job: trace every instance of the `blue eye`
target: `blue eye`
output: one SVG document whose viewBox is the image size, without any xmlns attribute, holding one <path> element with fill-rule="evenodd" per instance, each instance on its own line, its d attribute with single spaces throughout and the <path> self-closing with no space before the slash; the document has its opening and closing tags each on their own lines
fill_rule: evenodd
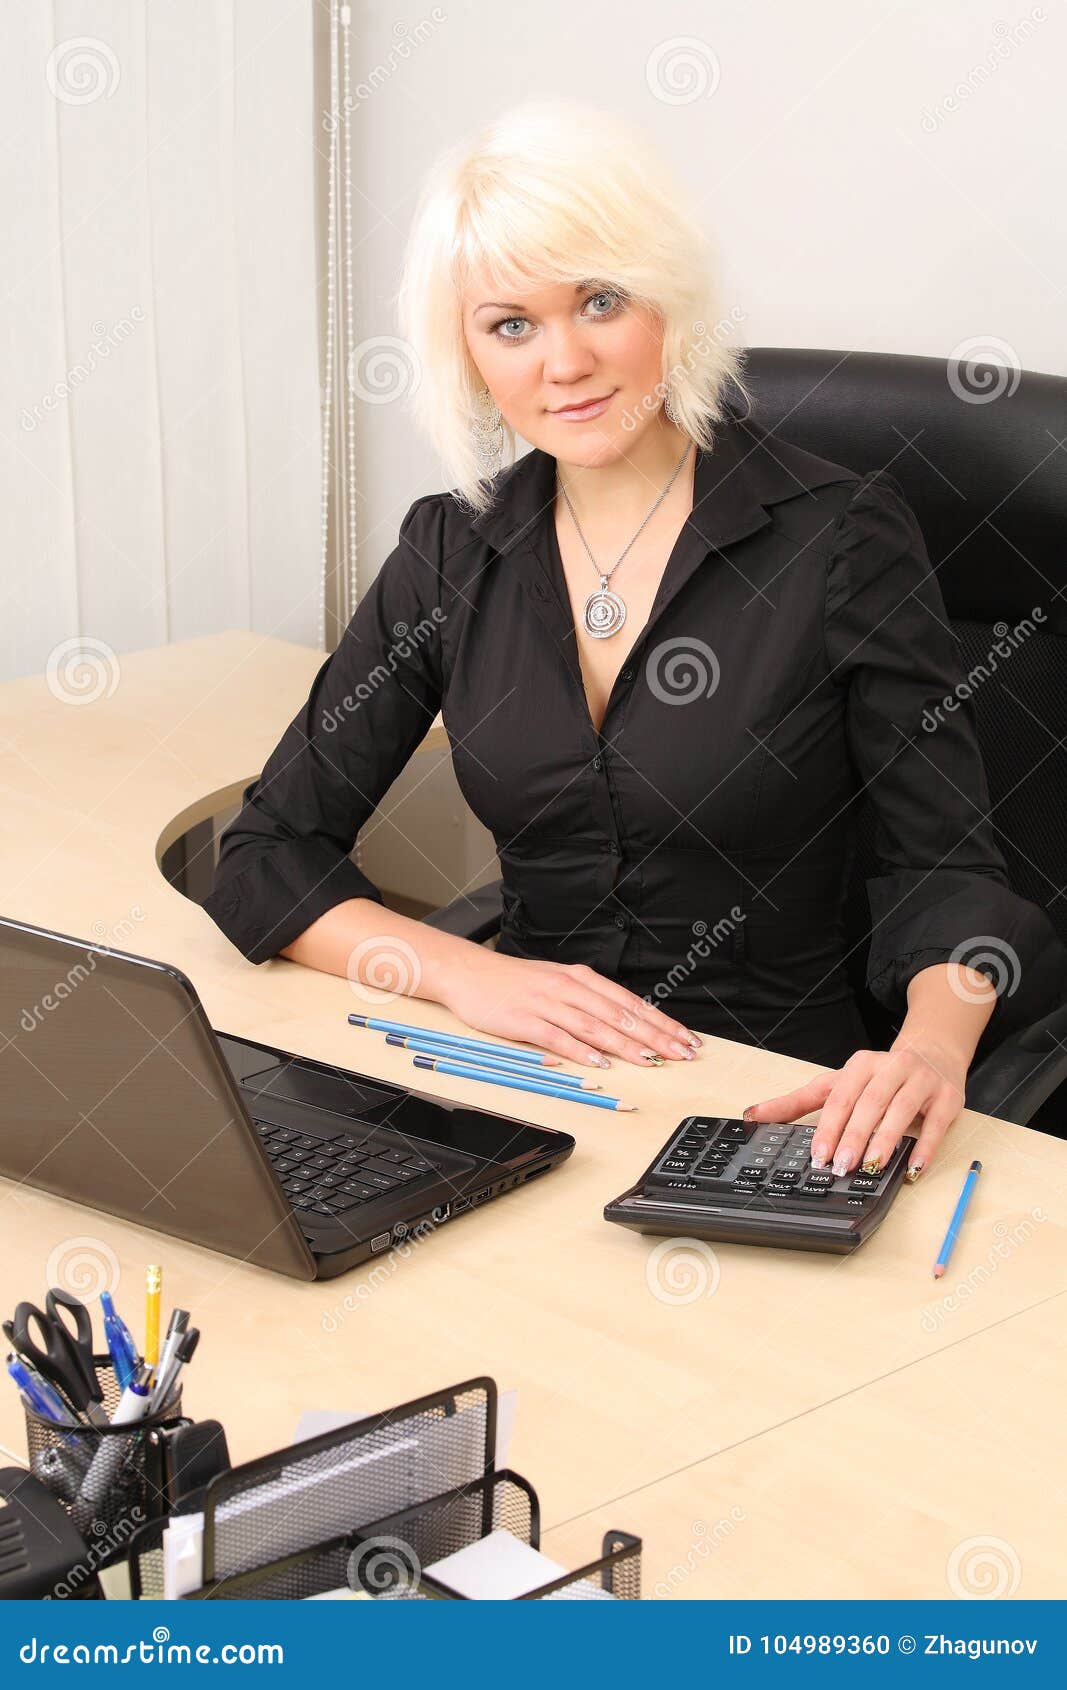
<svg viewBox="0 0 1067 1690">
<path fill-rule="evenodd" d="M 609 308 L 596 314 L 594 320 L 600 321 L 609 320 L 623 307 L 624 296 L 612 289 L 601 289 L 587 298 L 586 305 L 598 300 L 608 300 Z M 523 324 L 529 320 L 519 316 L 513 316 L 506 319 L 499 319 L 491 328 L 489 332 L 495 337 L 504 341 L 520 342 L 527 336 L 504 334 L 498 332 L 511 324 Z"/>
</svg>

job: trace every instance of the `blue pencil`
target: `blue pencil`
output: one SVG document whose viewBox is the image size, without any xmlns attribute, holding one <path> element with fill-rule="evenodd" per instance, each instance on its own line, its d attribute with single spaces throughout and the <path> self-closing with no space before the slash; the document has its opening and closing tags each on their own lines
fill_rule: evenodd
<svg viewBox="0 0 1067 1690">
<path fill-rule="evenodd" d="M 393 1032 L 431 1038 L 436 1042 L 454 1047 L 459 1051 L 480 1051 L 535 1065 L 556 1066 L 560 1060 L 558 1056 L 535 1052 L 446 1033 L 440 1033 L 424 1027 L 354 1013 L 348 1015 L 348 1022 L 353 1025 L 386 1032 Z"/>
<path fill-rule="evenodd" d="M 561 1087 L 522 1077 L 515 1077 L 480 1069 L 457 1060 L 451 1061 L 435 1057 L 416 1055 L 413 1059 L 413 1066 L 471 1079 L 554 1097 L 577 1103 L 618 1111 L 635 1112 L 637 1106 L 626 1105 L 615 1098 Z"/>
<path fill-rule="evenodd" d="M 459 1054 L 456 1047 L 441 1043 L 434 1038 L 415 1038 L 408 1035 L 389 1033 L 384 1037 L 387 1044 L 453 1059 Z M 488 1069 L 501 1070 L 515 1074 L 530 1074 L 530 1065 L 518 1063 L 511 1059 L 480 1056 L 473 1065 Z M 596 1090 L 602 1089 L 598 1083 L 562 1072 L 552 1074 L 552 1083 L 581 1089 Z"/>
<path fill-rule="evenodd" d="M 980 1160 L 975 1159 L 972 1163 L 963 1185 L 957 1204 L 952 1216 L 933 1271 L 934 1279 L 942 1278 L 971 1198 L 982 1166 Z"/>
</svg>

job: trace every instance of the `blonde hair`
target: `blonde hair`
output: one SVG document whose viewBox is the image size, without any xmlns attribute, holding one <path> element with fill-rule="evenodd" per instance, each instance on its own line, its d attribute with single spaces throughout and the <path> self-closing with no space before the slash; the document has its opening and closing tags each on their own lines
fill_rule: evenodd
<svg viewBox="0 0 1067 1690">
<path fill-rule="evenodd" d="M 401 331 L 421 371 L 410 400 L 416 421 L 436 446 L 460 502 L 481 513 L 492 504 L 492 481 L 477 456 L 471 427 L 486 390 L 465 340 L 461 298 L 473 273 L 481 270 L 505 299 L 516 290 L 591 279 L 655 310 L 663 321 L 662 383 L 678 426 L 702 447 L 711 447 L 714 425 L 726 415 L 725 388 L 730 380 L 751 403 L 740 375 L 744 354 L 721 340 L 725 328 L 709 242 L 675 181 L 642 133 L 597 107 L 570 100 L 529 101 L 506 112 L 440 157 L 424 183 L 409 234 L 397 300 Z M 503 417 L 507 462 L 515 457 L 515 432 Z"/>
</svg>

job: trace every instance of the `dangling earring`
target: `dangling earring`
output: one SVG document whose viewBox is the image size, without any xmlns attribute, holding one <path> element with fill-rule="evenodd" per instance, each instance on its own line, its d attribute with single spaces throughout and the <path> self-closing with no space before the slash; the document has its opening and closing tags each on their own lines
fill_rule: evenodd
<svg viewBox="0 0 1067 1690">
<path fill-rule="evenodd" d="M 663 403 L 663 409 L 665 417 L 673 424 L 678 425 L 679 420 L 678 415 L 673 402 L 673 396 L 670 388 L 668 388 Z"/>
<path fill-rule="evenodd" d="M 477 459 L 483 474 L 488 477 L 494 476 L 501 464 L 504 442 L 504 433 L 501 412 L 488 389 L 484 387 L 476 398 L 471 428 L 474 447 Z"/>
</svg>

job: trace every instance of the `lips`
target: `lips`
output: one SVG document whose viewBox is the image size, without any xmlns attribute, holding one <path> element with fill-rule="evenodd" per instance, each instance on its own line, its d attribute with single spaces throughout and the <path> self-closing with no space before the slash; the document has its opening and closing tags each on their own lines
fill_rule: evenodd
<svg viewBox="0 0 1067 1690">
<path fill-rule="evenodd" d="M 614 395 L 614 390 L 605 395 L 595 397 L 578 405 L 573 405 L 558 409 L 552 413 L 565 419 L 570 418 L 580 418 L 587 414 L 591 414 L 603 408 Z"/>
</svg>

